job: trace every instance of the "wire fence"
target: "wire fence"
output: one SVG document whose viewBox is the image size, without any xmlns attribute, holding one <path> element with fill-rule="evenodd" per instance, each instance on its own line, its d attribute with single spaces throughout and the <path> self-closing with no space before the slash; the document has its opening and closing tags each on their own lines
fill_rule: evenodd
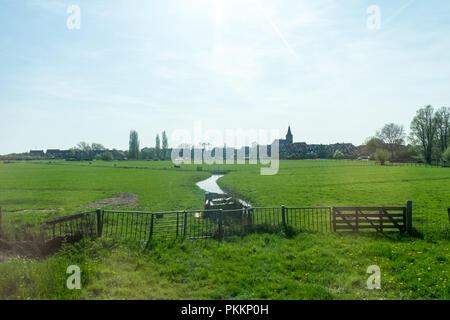
<svg viewBox="0 0 450 320">
<path fill-rule="evenodd" d="M 299 230 L 317 232 L 332 232 L 332 207 L 306 207 L 304 208 L 286 208 L 286 224 L 292 226 Z"/>
<path fill-rule="evenodd" d="M 446 168 L 450 168 L 450 163 L 444 161 L 438 160 L 434 160 L 430 162 L 432 163 L 420 162 L 386 162 L 382 165 L 385 166 L 389 166 L 414 167 L 439 168 L 441 167 Z M 375 165 L 381 165 L 381 163 L 375 161 Z"/>
<path fill-rule="evenodd" d="M 298 231 L 319 232 L 325 233 L 338 231 L 333 224 L 333 217 L 342 213 L 337 208 L 327 207 L 268 207 L 246 208 L 230 210 L 202 210 L 159 212 L 108 210 L 97 210 L 59 218 L 45 223 L 41 228 L 41 232 L 47 240 L 62 237 L 74 237 L 91 236 L 148 242 L 152 239 L 186 239 L 190 240 L 211 238 L 220 239 L 234 235 L 243 235 L 260 230 L 285 230 L 291 228 Z M 448 239 L 450 234 L 450 208 L 448 212 L 433 210 L 419 210 L 414 213 L 411 224 L 415 232 L 425 237 L 443 237 Z M 346 218 L 346 223 L 358 223 L 358 217 L 364 213 L 360 210 L 369 208 L 346 208 L 356 212 L 355 217 Z M 399 207 L 399 217 L 403 211 L 403 217 L 397 218 L 403 221 L 402 226 L 397 229 L 403 233 L 406 229 L 406 207 Z M 385 219 L 386 213 L 366 214 L 371 219 Z M 376 231 L 384 231 L 377 224 L 370 220 L 364 228 L 373 226 Z M 380 207 L 379 212 L 386 211 L 390 207 Z"/>
<path fill-rule="evenodd" d="M 260 228 L 284 228 L 291 227 L 298 230 L 317 232 L 332 232 L 331 207 L 303 208 L 271 207 L 261 207 L 259 208 L 246 208 L 230 210 L 202 210 L 161 212 L 98 210 L 59 218 L 44 224 L 41 229 L 41 233 L 48 239 L 66 236 L 74 237 L 81 234 L 140 241 L 147 241 L 151 239 L 171 239 L 182 238 L 191 240 L 196 239 L 216 238 L 221 239 L 228 236 L 246 234 Z"/>
<path fill-rule="evenodd" d="M 413 226 L 416 231 L 423 236 L 427 237 L 431 237 L 450 238 L 450 208 L 446 210 L 442 210 L 430 209 L 423 208 L 415 210 L 413 218 Z"/>
<path fill-rule="evenodd" d="M 63 217 L 57 218 L 42 225 L 40 229 L 40 233 L 44 238 L 48 239 L 52 239 L 66 237 L 71 237 L 96 236 L 98 233 L 98 225 L 96 217 L 96 211 L 90 211 Z"/>
</svg>

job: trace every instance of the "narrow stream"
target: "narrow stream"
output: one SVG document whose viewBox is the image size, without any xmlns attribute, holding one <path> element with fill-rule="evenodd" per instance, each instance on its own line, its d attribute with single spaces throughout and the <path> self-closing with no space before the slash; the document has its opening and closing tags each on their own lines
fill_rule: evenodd
<svg viewBox="0 0 450 320">
<path fill-rule="evenodd" d="M 224 176 L 225 175 L 212 175 L 212 176 L 204 180 L 197 183 L 196 185 L 200 188 L 206 192 L 221 194 L 226 194 L 219 186 L 216 181 Z M 239 201 L 242 205 L 247 207 L 251 207 L 251 204 L 241 199 L 238 199 Z"/>
<path fill-rule="evenodd" d="M 207 192 L 221 194 L 225 194 L 218 185 L 217 180 L 224 176 L 222 175 L 212 175 L 212 176 L 208 178 L 205 180 L 198 182 L 196 185 L 203 190 Z"/>
</svg>

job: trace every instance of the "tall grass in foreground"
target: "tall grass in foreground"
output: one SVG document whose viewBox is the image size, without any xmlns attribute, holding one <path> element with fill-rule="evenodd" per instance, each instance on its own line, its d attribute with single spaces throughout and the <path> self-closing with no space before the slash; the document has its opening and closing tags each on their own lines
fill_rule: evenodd
<svg viewBox="0 0 450 320">
<path fill-rule="evenodd" d="M 153 241 L 147 250 L 143 251 L 143 244 L 118 242 L 111 240 L 82 241 L 74 245 L 67 245 L 56 255 L 45 260 L 33 261 L 21 258 L 9 258 L 0 265 L 0 298 L 5 299 L 256 299 L 450 299 L 448 282 L 449 242 L 441 240 L 428 241 L 401 235 L 346 235 L 302 233 L 288 237 L 279 230 L 261 230 L 262 233 L 239 237 L 234 237 L 222 242 L 213 240 L 195 241 Z M 82 269 L 82 291 L 69 290 L 65 287 L 67 278 L 66 268 L 74 263 Z M 382 274 L 382 290 L 368 290 L 366 286 L 368 266 L 376 264 L 380 267 Z"/>
<path fill-rule="evenodd" d="M 88 262 L 91 259 L 90 252 L 95 244 L 88 244 L 87 239 L 81 242 L 73 245 L 66 244 L 61 251 L 53 256 L 40 259 L 11 255 L 0 255 L 0 297 L 2 299 L 79 299 L 85 297 L 85 292 L 77 290 L 68 290 L 66 284 L 69 274 L 66 273 L 68 266 L 72 265 L 76 265 L 80 267 L 82 275 L 82 285 L 85 285 L 91 281 L 90 275 L 94 267 Z"/>
</svg>

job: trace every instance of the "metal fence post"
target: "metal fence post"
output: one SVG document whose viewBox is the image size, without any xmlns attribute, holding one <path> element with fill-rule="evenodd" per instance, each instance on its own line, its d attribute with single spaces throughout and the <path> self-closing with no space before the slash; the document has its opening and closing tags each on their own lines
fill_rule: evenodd
<svg viewBox="0 0 450 320">
<path fill-rule="evenodd" d="M 150 232 L 149 237 L 148 239 L 144 250 L 147 250 L 148 246 L 149 248 L 150 241 L 152 237 L 153 233 L 154 217 L 154 213 L 151 213 L 151 219 Z"/>
<path fill-rule="evenodd" d="M 336 223 L 336 209 L 334 206 L 332 209 L 332 220 L 333 228 L 333 232 L 337 232 Z"/>
<path fill-rule="evenodd" d="M 176 238 L 178 238 L 179 232 L 179 212 L 177 212 L 176 228 Z"/>
<path fill-rule="evenodd" d="M 222 240 L 223 236 L 223 209 L 219 209 L 219 226 L 218 224 L 219 239 Z"/>
<path fill-rule="evenodd" d="M 150 232 L 149 239 L 151 239 L 153 235 L 154 221 L 154 214 L 152 213 L 151 221 Z"/>
<path fill-rule="evenodd" d="M 286 210 L 286 209 L 284 205 L 281 206 L 282 212 L 282 223 L 284 228 L 286 228 L 286 215 L 285 217 L 286 213 L 285 214 Z"/>
<path fill-rule="evenodd" d="M 247 214 L 248 224 L 248 225 L 252 226 L 250 225 L 253 225 L 252 212 L 253 214 L 252 209 L 246 208 L 245 210 Z"/>
<path fill-rule="evenodd" d="M 0 238 L 2 235 L 2 209 L 0 205 Z M 449 211 L 450 213 L 450 208 Z"/>
<path fill-rule="evenodd" d="M 102 211 L 101 209 L 97 209 L 96 211 L 97 219 L 97 236 L 100 237 L 102 236 L 103 222 L 102 215 Z"/>
<path fill-rule="evenodd" d="M 412 201 L 410 200 L 409 199 L 406 203 L 406 223 L 407 221 L 406 229 L 408 232 L 412 231 Z"/>
<path fill-rule="evenodd" d="M 183 234 L 184 239 L 186 236 L 187 220 L 187 213 L 188 212 L 184 211 L 184 219 Z"/>
</svg>

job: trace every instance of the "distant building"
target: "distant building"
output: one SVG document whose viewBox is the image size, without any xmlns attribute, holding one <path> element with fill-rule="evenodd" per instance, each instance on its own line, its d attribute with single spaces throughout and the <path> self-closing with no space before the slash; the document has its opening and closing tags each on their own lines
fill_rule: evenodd
<svg viewBox="0 0 450 320">
<path fill-rule="evenodd" d="M 288 130 L 286 137 L 286 143 L 289 144 L 293 144 L 293 137 L 290 126 L 289 125 Z"/>
<path fill-rule="evenodd" d="M 43 150 L 30 150 L 29 155 L 32 157 L 44 157 L 45 155 Z"/>
<path fill-rule="evenodd" d="M 46 153 L 46 157 L 49 158 L 59 158 L 61 155 L 62 151 L 59 149 L 47 149 Z"/>
<path fill-rule="evenodd" d="M 46 154 L 46 158 L 51 159 L 66 159 L 71 158 L 74 156 L 74 152 L 71 150 L 50 149 L 47 149 Z"/>
<path fill-rule="evenodd" d="M 333 157 L 334 153 L 338 150 L 343 153 L 346 158 L 357 158 L 359 154 L 359 149 L 350 143 L 340 143 L 328 145 L 323 145 L 313 144 L 309 145 L 304 142 L 293 142 L 293 134 L 289 125 L 288 130 L 286 135 L 286 139 L 279 139 L 279 151 L 280 159 L 313 159 L 320 158 L 324 159 Z"/>
</svg>

